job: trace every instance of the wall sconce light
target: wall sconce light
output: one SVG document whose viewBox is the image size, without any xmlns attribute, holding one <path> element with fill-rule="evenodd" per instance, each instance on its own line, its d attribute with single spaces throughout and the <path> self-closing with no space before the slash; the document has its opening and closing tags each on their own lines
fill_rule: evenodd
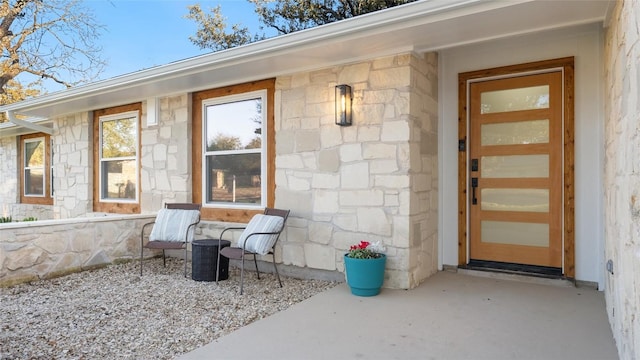
<svg viewBox="0 0 640 360">
<path fill-rule="evenodd" d="M 350 86 L 346 85 L 337 85 L 335 88 L 335 124 L 341 126 L 348 126 L 352 125 L 352 91 Z"/>
</svg>

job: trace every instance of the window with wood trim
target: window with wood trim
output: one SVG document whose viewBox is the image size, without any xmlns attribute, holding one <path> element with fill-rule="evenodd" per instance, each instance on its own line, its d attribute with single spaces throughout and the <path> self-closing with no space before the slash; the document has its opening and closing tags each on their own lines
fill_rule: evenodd
<svg viewBox="0 0 640 360">
<path fill-rule="evenodd" d="M 272 205 L 274 201 L 275 175 L 274 117 L 273 112 L 274 79 L 250 83 L 199 92 L 193 94 L 193 201 L 203 204 L 201 212 L 203 219 L 223 221 L 248 222 L 253 215 Z"/>
<path fill-rule="evenodd" d="M 50 136 L 43 133 L 35 133 L 37 134 L 22 135 L 20 138 L 20 154 L 19 158 L 20 166 L 20 199 L 21 203 L 29 204 L 52 205 L 53 184 L 52 157 Z"/>
<path fill-rule="evenodd" d="M 94 111 L 93 122 L 94 146 L 94 211 L 117 213 L 139 213 L 139 183 L 140 125 L 141 103 Z"/>
</svg>

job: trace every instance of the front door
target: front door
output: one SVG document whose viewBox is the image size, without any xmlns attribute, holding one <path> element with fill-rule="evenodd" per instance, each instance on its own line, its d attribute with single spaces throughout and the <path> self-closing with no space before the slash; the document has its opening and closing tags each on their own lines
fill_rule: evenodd
<svg viewBox="0 0 640 360">
<path fill-rule="evenodd" d="M 563 73 L 559 71 L 491 80 L 469 82 L 469 171 L 468 207 L 469 211 L 469 260 L 475 260 L 522 264 L 558 268 L 562 268 L 563 170 L 563 95 Z"/>
</svg>

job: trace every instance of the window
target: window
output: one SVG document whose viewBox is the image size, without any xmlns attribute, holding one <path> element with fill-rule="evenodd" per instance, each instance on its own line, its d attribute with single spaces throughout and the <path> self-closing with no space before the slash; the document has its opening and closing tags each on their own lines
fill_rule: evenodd
<svg viewBox="0 0 640 360">
<path fill-rule="evenodd" d="M 141 104 L 135 104 L 94 112 L 94 211 L 125 213 L 139 213 L 139 123 Z"/>
<path fill-rule="evenodd" d="M 203 203 L 202 214 L 204 219 L 227 221 L 248 221 L 253 214 L 261 212 L 273 202 L 274 167 L 269 165 L 274 156 L 273 135 L 273 79 L 259 82 L 200 92 L 193 96 L 194 120 L 193 152 L 194 159 L 193 201 Z"/>
<path fill-rule="evenodd" d="M 52 195 L 53 193 L 52 180 L 53 174 L 52 169 L 50 136 L 41 132 L 36 134 L 24 135 L 20 137 L 21 150 L 20 151 L 20 165 L 21 169 L 20 178 L 20 197 L 22 203 L 32 204 L 53 205 Z"/>
<path fill-rule="evenodd" d="M 205 118 L 203 122 L 204 146 L 203 181 L 206 185 L 204 192 L 204 204 L 223 207 L 248 206 L 254 206 L 261 207 L 264 202 L 263 180 L 264 174 L 262 133 L 267 133 L 262 129 L 265 125 L 264 115 L 262 111 L 266 96 L 265 90 L 257 93 L 220 98 L 203 104 L 203 113 Z"/>
</svg>

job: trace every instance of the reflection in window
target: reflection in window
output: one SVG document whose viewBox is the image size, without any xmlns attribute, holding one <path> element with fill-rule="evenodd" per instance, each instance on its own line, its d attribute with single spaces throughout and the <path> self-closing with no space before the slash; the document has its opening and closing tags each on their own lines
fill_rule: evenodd
<svg viewBox="0 0 640 360">
<path fill-rule="evenodd" d="M 138 121 L 137 112 L 113 115 L 100 118 L 100 138 L 101 142 L 100 161 L 101 200 L 132 201 L 137 200 L 137 127 Z"/>
<path fill-rule="evenodd" d="M 214 102 L 205 103 L 204 139 L 205 143 L 203 167 L 206 187 L 204 194 L 204 201 L 208 204 L 226 204 L 262 206 L 264 193 L 263 139 L 264 111 L 263 113 L 264 93 L 244 95 L 242 99 L 237 97 L 218 99 Z"/>
<path fill-rule="evenodd" d="M 24 141 L 24 194 L 26 196 L 45 196 L 45 138 L 33 138 Z"/>
</svg>

